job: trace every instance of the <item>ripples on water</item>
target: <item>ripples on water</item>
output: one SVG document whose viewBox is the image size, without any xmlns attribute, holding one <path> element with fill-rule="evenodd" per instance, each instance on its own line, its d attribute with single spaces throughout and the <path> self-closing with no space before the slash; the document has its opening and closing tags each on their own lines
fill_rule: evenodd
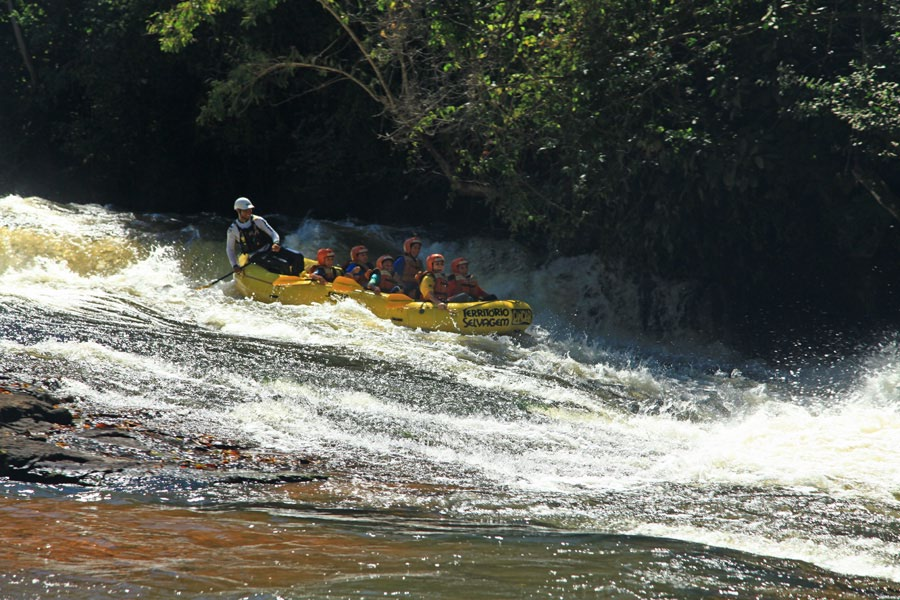
<svg viewBox="0 0 900 600">
<path fill-rule="evenodd" d="M 271 486 L 237 485 L 165 472 L 127 473 L 95 488 L 4 485 L 0 536 L 11 550 L 0 562 L 0 597 L 173 597 L 350 597 L 382 595 L 457 598 L 559 597 L 662 598 L 718 597 L 839 598 L 897 596 L 900 578 L 898 381 L 900 360 L 891 342 L 852 359 L 816 360 L 816 372 L 770 373 L 764 365 L 719 352 L 668 354 L 604 342 L 604 335 L 565 326 L 567 306 L 554 305 L 546 291 L 536 292 L 537 326 L 524 338 L 474 338 L 407 330 L 379 320 L 354 303 L 306 307 L 269 306 L 238 299 L 230 282 L 199 291 L 193 289 L 225 272 L 219 228 L 155 215 L 137 217 L 104 209 L 0 198 L 0 268 L 5 276 L 0 307 L 0 373 L 27 381 L 53 382 L 86 413 L 128 414 L 178 435 L 211 433 L 269 449 L 321 457 L 328 482 Z M 515 255 L 517 248 L 480 240 L 426 240 L 430 246 L 486 264 Z M 309 255 L 317 245 L 352 246 L 344 225 L 307 221 L 287 238 Z M 376 226 L 360 229 L 370 247 L 395 245 L 403 233 Z M 516 289 L 513 278 L 484 281 L 489 290 Z"/>
<path fill-rule="evenodd" d="M 18 598 L 90 598 L 109 595 L 128 598 L 201 597 L 231 598 L 408 596 L 436 598 L 585 597 L 701 598 L 716 597 L 804 598 L 846 598 L 887 597 L 898 589 L 874 580 L 837 576 L 807 564 L 659 538 L 559 531 L 536 526 L 480 525 L 401 512 L 324 510 L 318 507 L 349 491 L 287 487 L 281 490 L 283 505 L 254 510 L 232 508 L 200 509 L 106 502 L 87 493 L 76 502 L 37 496 L 25 502 L 12 499 L 28 489 L 6 489 L 6 499 L 0 499 L 0 536 L 8 540 L 9 563 L 16 565 L 0 576 L 2 589 Z M 33 525 L 23 532 L 22 521 Z"/>
</svg>

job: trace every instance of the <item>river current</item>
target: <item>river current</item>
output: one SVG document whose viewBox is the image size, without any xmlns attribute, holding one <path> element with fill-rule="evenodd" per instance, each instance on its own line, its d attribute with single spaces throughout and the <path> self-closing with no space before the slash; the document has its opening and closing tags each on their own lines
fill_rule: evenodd
<svg viewBox="0 0 900 600">
<path fill-rule="evenodd" d="M 0 480 L 0 598 L 865 598 L 900 598 L 900 347 L 894 335 L 848 354 L 810 349 L 776 365 L 711 344 L 654 344 L 627 335 L 633 311 L 626 285 L 613 292 L 600 286 L 575 290 L 570 284 L 582 274 L 614 286 L 598 256 L 539 263 L 512 242 L 453 238 L 436 230 L 419 230 L 428 252 L 467 256 L 487 291 L 532 303 L 536 321 L 523 337 L 472 337 L 407 329 L 379 319 L 351 301 L 317 306 L 267 305 L 240 298 L 231 281 L 196 289 L 229 271 L 223 250 L 227 216 L 134 214 L 105 207 L 8 196 L 0 200 L 0 375 L 16 381 L 53 383 L 85 413 L 130 415 L 180 436 L 201 432 L 288 454 L 315 457 L 321 480 L 273 485 L 209 483 L 164 472 L 126 472 L 93 486 L 27 484 Z M 341 256 L 361 242 L 378 254 L 392 252 L 410 232 L 389 226 L 272 218 L 290 246 L 312 257 L 319 246 L 332 246 Z"/>
</svg>

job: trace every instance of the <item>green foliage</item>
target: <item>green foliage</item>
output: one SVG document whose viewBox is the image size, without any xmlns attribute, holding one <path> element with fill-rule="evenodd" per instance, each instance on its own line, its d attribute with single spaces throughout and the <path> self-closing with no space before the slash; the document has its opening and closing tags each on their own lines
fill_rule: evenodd
<svg viewBox="0 0 900 600">
<path fill-rule="evenodd" d="M 820 77 L 802 76 L 788 70 L 783 73 L 782 82 L 791 92 L 806 97 L 795 104 L 790 110 L 799 117 L 808 119 L 833 118 L 848 127 L 851 147 L 861 154 L 870 155 L 874 158 L 893 159 L 900 157 L 900 81 L 882 79 L 888 68 L 883 65 L 872 66 L 854 61 L 850 63 L 851 71 L 845 75 L 839 75 L 834 81 L 827 81 Z"/>
<path fill-rule="evenodd" d="M 887 167 L 897 156 L 898 8 L 876 0 L 860 12 L 854 2 L 823 6 L 810 0 L 700 0 L 693 2 L 618 0 L 447 0 L 384 0 L 369 3 L 323 0 L 319 3 L 333 23 L 315 44 L 270 46 L 248 43 L 227 79 L 215 83 L 203 116 L 212 119 L 239 114 L 250 106 L 322 89 L 341 79 L 362 90 L 386 118 L 382 135 L 406 150 L 414 167 L 436 166 L 452 185 L 451 203 L 471 196 L 488 206 L 510 230 L 568 253 L 598 248 L 650 271 L 713 277 L 737 264 L 742 271 L 773 247 L 797 246 L 797 221 L 847 184 L 840 174 L 846 161 L 863 162 L 867 174 Z M 178 9 L 161 15 L 158 22 L 176 22 L 163 43 L 185 41 L 201 21 L 179 17 Z M 227 7 L 258 18 L 269 6 L 232 0 Z M 213 19 L 226 4 L 206 5 L 202 19 Z"/>
<path fill-rule="evenodd" d="M 597 249 L 646 273 L 711 279 L 737 290 L 751 288 L 767 278 L 792 278 L 791 265 L 774 257 L 789 251 L 800 261 L 827 255 L 836 262 L 860 236 L 845 230 L 900 215 L 900 168 L 900 6 L 887 0 L 816 2 L 809 0 L 400 0 L 285 2 L 278 0 L 196 0 L 162 4 L 155 0 L 80 0 L 67 4 L 15 1 L 14 15 L 25 32 L 42 88 L 35 96 L 11 36 L 3 40 L 0 124 L 10 131 L 39 126 L 22 139 L 41 139 L 103 180 L 124 181 L 137 164 L 152 162 L 160 171 L 155 180 L 177 180 L 170 169 L 146 156 L 174 152 L 185 161 L 206 141 L 223 164 L 241 163 L 248 172 L 271 163 L 286 189 L 309 172 L 326 179 L 352 169 L 356 148 L 371 145 L 359 173 L 395 168 L 378 140 L 386 140 L 405 155 L 408 172 L 421 182 L 438 175 L 447 182 L 454 209 L 487 208 L 505 228 L 547 250 L 573 253 Z M 866 198 L 872 205 L 864 218 L 849 218 Z"/>
<path fill-rule="evenodd" d="M 205 26 L 210 26 L 214 24 L 217 16 L 229 11 L 238 11 L 242 12 L 241 27 L 248 28 L 257 25 L 260 18 L 265 17 L 280 4 L 282 0 L 183 0 L 170 9 L 151 14 L 147 31 L 159 37 L 161 49 L 168 52 L 178 52 L 195 42 L 197 30 Z"/>
<path fill-rule="evenodd" d="M 167 51 L 179 51 L 195 41 L 195 31 L 203 24 L 213 22 L 215 15 L 223 12 L 236 3 L 228 0 L 206 0 L 199 2 L 192 0 L 184 0 L 168 11 L 154 13 L 151 17 L 151 21 L 148 27 L 149 32 L 159 36 L 161 48 Z"/>
<path fill-rule="evenodd" d="M 0 22 L 6 23 L 14 18 L 23 29 L 31 29 L 40 25 L 46 18 L 46 12 L 45 8 L 37 4 L 24 1 L 25 0 L 14 0 L 12 9 L 8 12 L 4 11 L 0 16 Z"/>
</svg>

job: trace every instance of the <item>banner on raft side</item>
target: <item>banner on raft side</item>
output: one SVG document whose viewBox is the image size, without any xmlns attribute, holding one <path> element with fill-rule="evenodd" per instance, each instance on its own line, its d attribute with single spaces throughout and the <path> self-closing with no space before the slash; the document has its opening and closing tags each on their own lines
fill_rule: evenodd
<svg viewBox="0 0 900 600">
<path fill-rule="evenodd" d="M 523 309 L 503 307 L 492 307 L 490 308 L 467 308 L 463 310 L 463 325 L 466 327 L 493 327 L 527 325 L 531 323 L 532 319 L 532 309 Z"/>
</svg>

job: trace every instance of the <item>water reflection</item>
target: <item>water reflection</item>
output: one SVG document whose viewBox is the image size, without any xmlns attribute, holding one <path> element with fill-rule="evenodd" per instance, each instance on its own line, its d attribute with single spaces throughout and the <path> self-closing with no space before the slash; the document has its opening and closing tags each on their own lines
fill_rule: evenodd
<svg viewBox="0 0 900 600">
<path fill-rule="evenodd" d="M 204 510 L 103 502 L 74 502 L 53 498 L 0 498 L 0 539 L 8 540 L 0 562 L 0 593 L 24 597 L 88 599 L 102 594 L 130 598 L 276 598 L 346 598 L 366 596 L 491 599 L 541 597 L 584 598 L 674 598 L 746 597 L 765 598 L 878 598 L 900 593 L 900 587 L 870 579 L 839 577 L 804 564 L 658 538 L 565 533 L 533 527 L 430 527 L 422 521 L 354 519 L 353 515 L 329 513 L 305 517 L 269 511 Z M 289 492 L 310 502 L 318 495 L 314 485 Z"/>
</svg>

